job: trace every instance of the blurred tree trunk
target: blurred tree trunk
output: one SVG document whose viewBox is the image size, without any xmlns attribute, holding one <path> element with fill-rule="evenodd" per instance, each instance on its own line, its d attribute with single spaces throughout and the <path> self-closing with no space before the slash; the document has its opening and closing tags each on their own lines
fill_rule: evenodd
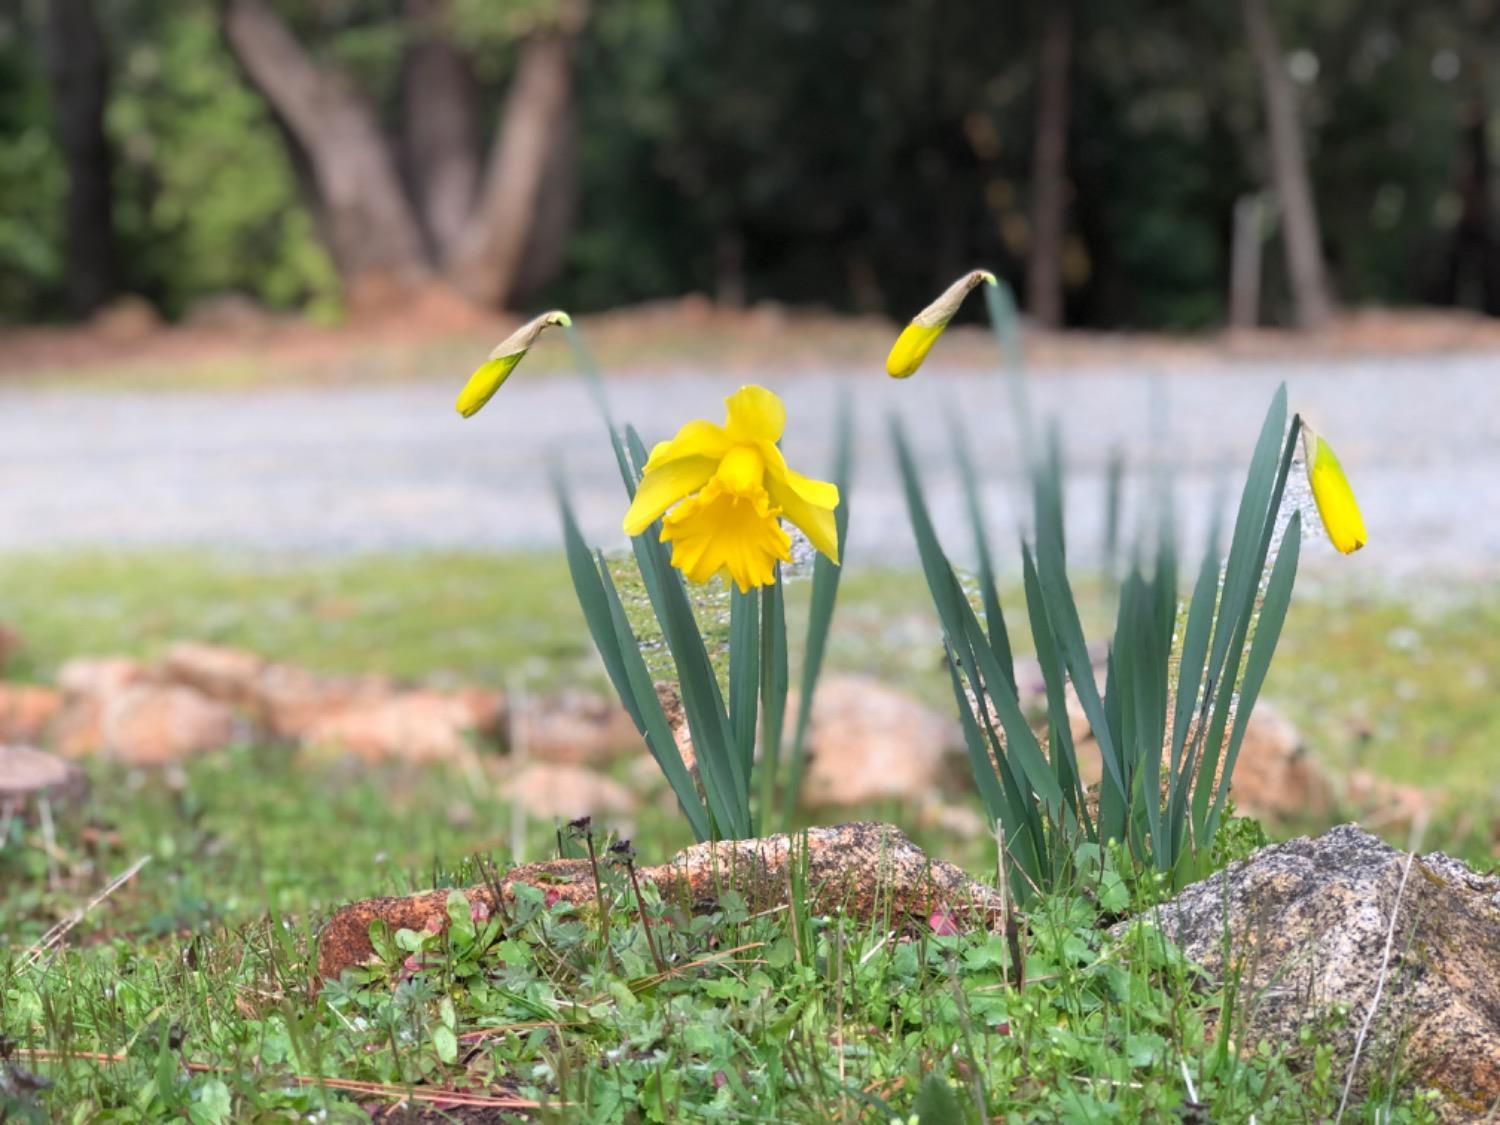
<svg viewBox="0 0 1500 1125">
<path fill-rule="evenodd" d="M 1054 0 L 1047 16 L 1038 65 L 1038 86 L 1032 171 L 1031 237 L 1028 256 L 1026 294 L 1028 315 L 1038 324 L 1052 329 L 1062 322 L 1063 298 L 1060 268 L 1066 206 L 1066 162 L 1073 13 L 1071 0 Z"/>
<path fill-rule="evenodd" d="M 1490 212 L 1490 164 L 1486 109 L 1481 94 L 1477 93 L 1463 106 L 1461 130 L 1464 144 L 1457 174 L 1457 192 L 1462 202 L 1462 210 L 1454 232 L 1438 297 L 1442 303 L 1452 305 L 1472 305 L 1491 315 L 1500 314 L 1500 250 L 1493 235 Z"/>
<path fill-rule="evenodd" d="M 404 11 L 408 38 L 401 83 L 403 164 L 430 248 L 437 261 L 453 253 L 472 207 L 478 187 L 480 172 L 478 89 L 466 56 L 454 45 L 446 26 L 447 0 L 406 0 Z"/>
<path fill-rule="evenodd" d="M 223 16 L 225 39 L 252 83 L 259 90 L 301 152 L 314 187 L 320 224 L 350 301 L 354 305 L 384 303 L 428 276 L 427 260 L 417 219 L 403 192 L 394 162 L 371 107 L 336 70 L 319 67 L 306 53 L 273 9 L 262 0 L 228 0 Z"/>
<path fill-rule="evenodd" d="M 446 265 L 446 274 L 461 291 L 480 304 L 504 306 L 514 294 L 531 234 L 547 183 L 549 165 L 571 118 L 573 57 L 576 35 L 582 24 L 582 6 L 577 4 L 562 20 L 562 25 L 533 32 L 521 45 L 521 53 L 490 155 L 480 196 Z"/>
<path fill-rule="evenodd" d="M 372 106 L 336 68 L 314 62 L 266 0 L 224 0 L 224 38 L 247 74 L 274 111 L 310 184 L 324 234 L 352 304 L 377 307 L 440 275 L 475 303 L 504 307 L 522 288 L 538 288 L 560 268 L 572 216 L 573 49 L 586 17 L 585 0 L 559 0 L 558 18 L 525 36 L 482 181 L 479 175 L 477 90 L 465 56 L 446 28 L 447 0 L 404 0 L 410 38 L 402 78 L 402 149 L 407 175 L 404 183 L 390 142 L 381 129 Z"/>
<path fill-rule="evenodd" d="M 1265 106 L 1273 178 L 1281 213 L 1281 222 L 1298 326 L 1315 329 L 1330 320 L 1333 305 L 1324 262 L 1318 221 L 1293 87 L 1287 73 L 1266 0 L 1241 0 L 1242 15 L 1259 74 Z"/>
<path fill-rule="evenodd" d="M 109 65 L 103 38 L 90 0 L 49 0 L 46 10 L 44 54 L 51 87 L 56 131 L 66 164 L 68 179 L 66 210 L 66 301 L 70 316 L 86 318 L 114 294 L 117 282 L 111 202 L 112 158 L 102 123 L 108 89 Z"/>
<path fill-rule="evenodd" d="M 529 303 L 536 294 L 560 275 L 565 265 L 568 240 L 573 228 L 578 198 L 578 136 L 576 107 L 570 104 L 554 129 L 541 192 L 512 294 L 511 301 L 517 304 Z"/>
</svg>

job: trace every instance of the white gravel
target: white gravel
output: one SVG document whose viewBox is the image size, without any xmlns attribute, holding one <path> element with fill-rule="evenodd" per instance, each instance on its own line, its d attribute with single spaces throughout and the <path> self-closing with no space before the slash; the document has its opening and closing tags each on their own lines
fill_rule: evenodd
<svg viewBox="0 0 1500 1125">
<path fill-rule="evenodd" d="M 623 494 L 593 405 L 581 381 L 567 377 L 527 378 L 524 368 L 483 413 L 465 422 L 451 408 L 457 382 L 232 393 L 70 391 L 18 386 L 0 388 L 0 550 L 86 546 L 181 545 L 322 552 L 420 548 L 516 548 L 554 545 L 559 537 L 548 464 L 564 464 L 587 532 L 606 546 L 618 543 Z M 1340 573 L 1399 580 L 1416 573 L 1471 577 L 1500 574 L 1500 361 L 1495 356 L 1449 356 L 1293 364 L 1249 362 L 1156 372 L 1139 369 L 1038 373 L 1029 382 L 1038 413 L 1060 415 L 1072 473 L 1070 523 L 1080 551 L 1098 541 L 1108 451 L 1120 444 L 1137 472 L 1163 450 L 1177 468 L 1180 522 L 1195 545 L 1217 494 L 1235 491 L 1270 395 L 1279 381 L 1337 449 L 1364 508 L 1372 543 Z M 785 395 L 791 416 L 785 447 L 793 465 L 820 476 L 831 458 L 833 407 L 842 393 L 852 394 L 858 418 L 851 563 L 907 562 L 914 554 L 887 438 L 886 416 L 898 411 L 919 453 L 939 525 L 960 557 L 969 552 L 942 416 L 946 408 L 960 410 L 990 482 L 987 491 L 999 557 L 1014 558 L 1005 541 L 1020 515 L 1014 501 L 1015 435 L 1007 386 L 1000 375 L 933 368 L 902 384 L 874 372 L 834 371 L 814 376 L 687 374 L 613 380 L 609 390 L 617 417 L 637 422 L 649 443 L 691 416 L 720 416 L 722 397 L 741 382 L 761 381 Z M 1147 421 L 1153 395 L 1168 406 L 1164 433 L 1152 435 Z M 1304 553 L 1310 567 L 1327 567 L 1334 552 L 1321 542 Z"/>
</svg>

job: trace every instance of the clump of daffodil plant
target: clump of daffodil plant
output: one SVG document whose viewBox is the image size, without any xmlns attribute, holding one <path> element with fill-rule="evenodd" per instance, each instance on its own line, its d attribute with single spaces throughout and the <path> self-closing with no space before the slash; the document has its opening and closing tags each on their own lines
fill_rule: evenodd
<svg viewBox="0 0 1500 1125">
<path fill-rule="evenodd" d="M 1049 702 L 1045 733 L 1039 738 L 1021 707 L 1005 618 L 993 572 L 975 471 L 956 421 L 952 436 L 978 555 L 981 620 L 937 537 L 902 425 L 892 418 L 892 434 L 924 573 L 940 619 L 953 690 L 978 790 L 988 818 L 1003 840 L 1008 882 L 1020 900 L 1068 880 L 1081 845 L 1121 844 L 1139 863 L 1178 885 L 1202 873 L 1223 816 L 1236 759 L 1287 614 L 1301 546 L 1301 515 L 1282 518 L 1282 504 L 1299 433 L 1306 439 L 1306 468 L 1320 514 L 1335 546 L 1346 554 L 1365 542 L 1364 526 L 1346 479 L 1327 444 L 1288 414 L 1284 386 L 1273 397 L 1250 462 L 1226 559 L 1220 556 L 1218 525 L 1211 530 L 1184 614 L 1179 602 L 1179 565 L 1168 502 L 1159 515 L 1154 543 L 1143 543 L 1119 589 L 1116 619 L 1101 686 L 1084 635 L 1067 565 L 1063 529 L 1063 463 L 1055 428 L 1038 447 L 1027 416 L 1018 417 L 1031 494 L 1032 527 L 1020 546 L 1026 612 Z M 1070 682 L 1104 761 L 1098 793 L 1086 795 L 1067 713 Z"/>
<path fill-rule="evenodd" d="M 459 413 L 471 417 L 491 399 L 546 326 L 566 328 L 582 371 L 595 393 L 630 503 L 622 522 L 677 674 L 677 688 L 687 720 L 697 777 L 682 756 L 605 557 L 587 547 L 559 479 L 558 490 L 567 556 L 576 593 L 608 675 L 700 840 L 749 837 L 780 801 L 789 816 L 799 788 L 810 709 L 838 586 L 840 553 L 847 526 L 848 412 L 840 417 L 835 483 L 806 477 L 789 466 L 778 447 L 787 421 L 783 402 L 767 388 L 747 385 L 728 398 L 725 422 L 690 421 L 648 455 L 634 428 L 616 431 L 597 372 L 567 314 L 555 310 L 528 322 L 498 346 L 470 379 L 457 400 Z M 793 562 L 789 525 L 801 531 L 816 552 L 798 713 L 785 785 L 778 791 L 777 776 L 789 682 L 782 567 Z M 731 607 L 727 701 L 683 580 L 698 584 L 725 582 Z M 758 817 L 752 813 L 752 777 L 759 770 Z"/>
<path fill-rule="evenodd" d="M 567 553 L 575 590 L 607 672 L 699 839 L 747 838 L 766 827 L 778 802 L 789 815 L 799 786 L 809 712 L 837 589 L 841 550 L 847 526 L 848 413 L 841 419 L 836 483 L 811 479 L 788 466 L 779 447 L 787 416 L 780 398 L 762 386 L 745 386 L 727 398 L 724 423 L 693 419 L 648 454 L 633 427 L 610 435 L 630 502 L 622 523 L 672 661 L 695 758 L 696 779 L 681 755 L 604 555 L 587 547 L 565 496 L 560 493 Z M 816 552 L 801 696 L 784 788 L 776 788 L 789 679 L 782 567 L 793 561 L 790 526 L 802 532 Z M 685 583 L 724 583 L 731 601 L 727 683 L 721 686 Z"/>
</svg>

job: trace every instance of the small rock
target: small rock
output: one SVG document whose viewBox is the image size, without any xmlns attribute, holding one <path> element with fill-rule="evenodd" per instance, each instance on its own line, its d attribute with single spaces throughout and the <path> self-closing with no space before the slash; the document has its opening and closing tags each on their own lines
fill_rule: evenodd
<svg viewBox="0 0 1500 1125">
<path fill-rule="evenodd" d="M 915 795 L 951 787 L 949 774 L 956 773 L 952 751 L 961 744 L 956 722 L 874 678 L 854 675 L 827 676 L 817 687 L 807 745 L 809 761 L 805 785 L 806 800 L 815 805 L 849 805 L 890 798 L 909 800 Z M 788 717 L 796 716 L 795 700 L 788 700 Z"/>
<path fill-rule="evenodd" d="M 32 685 L 0 683 L 0 742 L 34 743 L 42 740 L 43 734 L 61 711 L 63 700 L 62 694 L 54 689 Z"/>
<path fill-rule="evenodd" d="M 674 742 L 688 772 L 696 777 L 696 758 L 691 733 L 683 703 L 677 689 L 671 684 L 663 681 L 654 683 L 655 692 L 673 736 Z"/>
<path fill-rule="evenodd" d="M 1335 1050 L 1334 1073 L 1346 1074 L 1360 1029 L 1379 998 L 1361 1054 L 1356 1090 L 1400 1057 L 1402 1070 L 1420 1085 L 1441 1091 L 1445 1121 L 1480 1121 L 1500 1097 L 1500 875 L 1480 875 L 1442 853 L 1410 858 L 1354 825 L 1342 825 L 1316 838 L 1300 838 L 1267 848 L 1186 890 L 1151 914 L 1167 935 L 1218 981 L 1229 967 L 1240 974 L 1240 1006 L 1248 1021 L 1247 1047 L 1260 1040 L 1292 1044 L 1309 1021 L 1336 1004 L 1347 1008 L 1348 1020 L 1322 1040 Z M 1227 967 L 1225 919 L 1230 923 Z"/>
<path fill-rule="evenodd" d="M 75 800 L 87 791 L 87 781 L 82 771 L 72 764 L 56 756 L 30 746 L 12 744 L 0 746 L 0 820 L 15 816 L 28 816 L 35 803 L 44 798 L 55 802 Z"/>
<path fill-rule="evenodd" d="M 997 927 L 1004 921 L 1001 897 L 995 889 L 971 879 L 955 866 L 927 855 L 891 824 L 855 823 L 808 829 L 805 834 L 699 844 L 680 851 L 665 864 L 637 867 L 638 878 L 659 888 L 664 900 L 684 902 L 697 912 L 714 910 L 726 885 L 740 891 L 751 910 L 765 910 L 785 903 L 794 863 L 802 873 L 810 911 L 822 914 L 837 910 L 856 920 L 906 927 L 912 934 L 924 931 L 935 910 L 944 909 L 958 928 Z M 371 956 L 370 923 L 379 917 L 394 929 L 423 930 L 431 921 L 445 918 L 446 889 L 404 897 L 363 900 L 340 909 L 327 923 L 318 938 L 318 974 L 323 979 L 337 978 L 344 970 L 364 963 Z M 543 886 L 559 900 L 577 904 L 592 903 L 597 892 L 588 860 L 567 859 L 516 867 L 503 877 L 499 892 L 509 901 L 517 884 Z M 471 904 L 482 902 L 491 913 L 497 906 L 490 886 L 475 886 L 464 891 Z"/>
<path fill-rule="evenodd" d="M 1333 808 L 1334 788 L 1329 776 L 1306 751 L 1299 731 L 1272 703 L 1259 700 L 1247 724 L 1231 782 L 1230 794 L 1238 813 L 1280 823 L 1293 823 L 1327 817 Z M 1080 778 L 1086 788 L 1098 785 L 1102 778 L 1102 762 L 1097 744 L 1070 685 L 1069 719 L 1078 758 Z M 1163 750 L 1164 778 L 1170 758 L 1170 734 Z"/>
<path fill-rule="evenodd" d="M 235 725 L 231 708 L 184 686 L 143 683 L 133 685 L 103 704 L 98 721 L 102 752 L 135 765 L 156 765 L 174 762 L 192 755 L 225 747 L 235 739 Z"/>
<path fill-rule="evenodd" d="M 1418 787 L 1396 783 L 1375 776 L 1364 770 L 1353 770 L 1344 783 L 1343 801 L 1366 829 L 1398 837 L 1408 832 L 1417 824 L 1430 818 L 1432 801 L 1428 793 Z"/>
<path fill-rule="evenodd" d="M 569 691 L 555 697 L 529 700 L 517 718 L 526 758 L 568 764 L 598 764 L 642 747 L 642 739 L 629 715 L 616 700 L 584 691 Z"/>
<path fill-rule="evenodd" d="M 459 760 L 472 752 L 474 737 L 493 733 L 499 707 L 488 694 L 473 691 L 452 695 L 433 691 L 413 690 L 378 699 L 357 702 L 314 719 L 306 727 L 301 738 L 304 746 L 338 748 L 368 759 L 394 759 L 418 762 Z"/>
<path fill-rule="evenodd" d="M 356 703 L 374 703 L 389 697 L 393 691 L 392 682 L 382 677 L 342 678 L 322 675 L 291 664 L 269 664 L 263 668 L 254 685 L 253 701 L 260 718 L 273 737 L 293 741 L 300 740 L 317 724 L 344 711 Z"/>
<path fill-rule="evenodd" d="M 257 685 L 267 662 L 261 656 L 245 650 L 190 641 L 172 645 L 159 668 L 161 679 L 195 689 L 210 698 L 238 706 L 253 704 L 257 697 Z"/>
<path fill-rule="evenodd" d="M 534 817 L 541 819 L 559 818 L 568 820 L 587 815 L 606 822 L 612 817 L 631 816 L 637 808 L 636 797 L 621 784 L 590 769 L 570 764 L 535 762 L 523 767 L 502 785 L 502 793 Z"/>
<path fill-rule="evenodd" d="M 69 759 L 98 754 L 103 746 L 102 721 L 104 705 L 100 699 L 88 697 L 66 698 L 61 711 L 52 722 L 50 730 L 50 744 L 55 751 Z"/>
<path fill-rule="evenodd" d="M 20 633 L 14 628 L 0 622 L 0 676 L 4 676 L 8 668 L 17 654 L 23 648 L 23 640 Z"/>
<path fill-rule="evenodd" d="M 136 343 L 149 337 L 161 329 L 164 323 L 158 310 L 145 298 L 131 293 L 115 298 L 91 317 L 87 325 L 91 333 L 110 343 L 119 344 Z"/>
<path fill-rule="evenodd" d="M 917 822 L 922 828 L 936 829 L 962 840 L 974 840 L 991 834 L 985 819 L 972 802 L 963 804 L 946 802 L 935 795 L 919 803 L 917 811 Z"/>
<path fill-rule="evenodd" d="M 251 296 L 238 292 L 222 292 L 199 298 L 188 305 L 181 319 L 182 326 L 211 331 L 218 334 L 230 334 L 242 336 L 256 336 L 265 334 L 277 328 L 282 321 L 274 312 Z"/>
<path fill-rule="evenodd" d="M 63 695 L 62 709 L 51 724 L 52 746 L 66 757 L 80 757 L 100 753 L 105 747 L 103 724 L 105 711 L 130 689 L 148 682 L 149 676 L 144 666 L 135 660 L 117 656 L 79 658 L 68 661 L 58 670 L 57 683 Z"/>
<path fill-rule="evenodd" d="M 57 674 L 57 684 L 67 697 L 85 697 L 101 699 L 118 693 L 129 686 L 148 679 L 145 667 L 139 661 L 119 656 L 75 658 L 62 665 Z"/>
<path fill-rule="evenodd" d="M 1245 735 L 1231 780 L 1230 795 L 1240 814 L 1283 823 L 1328 818 L 1333 806 L 1333 785 L 1328 775 L 1307 752 L 1299 730 L 1273 705 L 1263 700 L 1257 703 L 1245 728 Z"/>
</svg>

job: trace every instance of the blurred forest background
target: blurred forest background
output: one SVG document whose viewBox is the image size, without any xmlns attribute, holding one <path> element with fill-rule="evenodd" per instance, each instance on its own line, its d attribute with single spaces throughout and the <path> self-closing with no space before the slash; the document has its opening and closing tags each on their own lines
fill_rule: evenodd
<svg viewBox="0 0 1500 1125">
<path fill-rule="evenodd" d="M 698 291 L 729 307 L 762 300 L 905 317 L 961 270 L 982 262 L 1006 274 L 1039 324 L 1179 330 L 1243 323 L 1318 325 L 1338 303 L 1460 306 L 1500 315 L 1494 160 L 1500 138 L 1500 0 L 1056 0 L 1020 3 L 913 0 L 0 0 L 0 323 L 84 319 L 121 294 L 139 294 L 172 320 L 225 292 L 328 321 L 435 286 L 492 309 L 559 304 L 580 312 Z"/>
</svg>

